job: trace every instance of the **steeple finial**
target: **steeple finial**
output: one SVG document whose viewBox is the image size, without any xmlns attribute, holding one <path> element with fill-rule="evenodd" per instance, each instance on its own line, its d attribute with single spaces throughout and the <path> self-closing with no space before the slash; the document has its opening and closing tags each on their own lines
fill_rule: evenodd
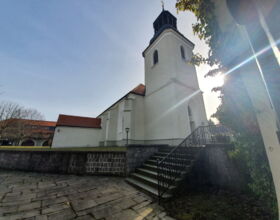
<svg viewBox="0 0 280 220">
<path fill-rule="evenodd" d="M 165 1 L 161 0 L 162 9 L 164 12 L 164 2 Z"/>
</svg>

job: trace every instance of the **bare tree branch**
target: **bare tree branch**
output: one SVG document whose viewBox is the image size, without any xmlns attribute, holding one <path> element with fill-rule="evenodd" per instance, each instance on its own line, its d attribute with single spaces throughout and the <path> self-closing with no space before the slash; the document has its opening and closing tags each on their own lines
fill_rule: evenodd
<svg viewBox="0 0 280 220">
<path fill-rule="evenodd" d="M 7 140 L 12 140 L 13 142 L 18 144 L 20 140 L 31 135 L 32 129 L 28 124 L 26 120 L 26 119 L 31 120 L 44 120 L 44 116 L 38 111 L 36 109 L 26 108 L 17 104 L 18 103 L 8 102 L 0 102 L 0 140 L 6 139 Z"/>
</svg>

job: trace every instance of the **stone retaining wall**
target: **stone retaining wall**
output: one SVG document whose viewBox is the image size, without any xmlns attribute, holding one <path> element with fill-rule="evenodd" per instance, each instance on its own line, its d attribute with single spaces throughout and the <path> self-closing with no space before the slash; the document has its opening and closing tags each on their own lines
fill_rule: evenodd
<svg viewBox="0 0 280 220">
<path fill-rule="evenodd" d="M 105 174 L 112 175 L 110 174 L 119 175 L 126 175 L 126 154 L 125 152 L 121 153 L 111 152 L 103 152 L 98 154 L 94 153 L 87 153 L 86 166 L 86 173 L 93 174 Z"/>
<path fill-rule="evenodd" d="M 161 148 L 166 146 L 162 145 L 153 145 L 149 146 L 141 145 L 132 145 L 121 151 L 114 151 L 110 150 L 106 151 L 35 151 L 7 150 L 0 150 L 0 168 L 16 170 L 50 173 L 58 173 L 88 175 L 103 175 L 126 176 L 130 174 L 128 173 L 134 172 L 135 168 L 139 167 L 150 157 L 157 152 Z M 244 177 L 227 155 L 227 150 L 229 146 L 208 146 L 202 150 L 194 165 L 192 175 L 190 175 L 190 182 L 195 185 L 211 185 L 239 190 L 243 188 L 246 181 L 245 181 Z"/>
<path fill-rule="evenodd" d="M 85 174 L 100 175 L 107 175 L 126 176 L 140 166 L 151 156 L 158 151 L 159 147 L 164 147 L 161 145 L 154 145 L 150 146 L 140 145 L 131 145 L 126 148 L 126 150 L 120 151 L 114 151 L 110 150 L 106 151 L 53 151 L 41 151 L 31 150 L 27 151 L 15 150 L 0 150 L 0 168 L 7 169 L 29 171 L 51 173 Z"/>
<path fill-rule="evenodd" d="M 37 172 L 54 173 L 82 174 L 109 175 L 126 176 L 126 152 L 68 152 L 46 151 L 18 151 L 0 150 L 0 168 L 16 170 L 31 171 Z"/>
</svg>

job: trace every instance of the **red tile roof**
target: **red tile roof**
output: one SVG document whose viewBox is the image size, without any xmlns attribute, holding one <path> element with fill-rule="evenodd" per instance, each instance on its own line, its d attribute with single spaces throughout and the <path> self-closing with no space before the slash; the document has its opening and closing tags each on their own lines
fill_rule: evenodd
<svg viewBox="0 0 280 220">
<path fill-rule="evenodd" d="M 54 127 L 56 126 L 56 122 L 51 121 L 37 120 L 24 119 L 10 118 L 12 119 L 3 120 L 5 121 L 0 121 L 0 125 L 2 123 L 8 123 L 12 124 L 13 123 L 22 122 L 26 125 L 30 125 L 46 127 Z"/>
<path fill-rule="evenodd" d="M 4 125 L 6 134 L 4 135 L 8 136 L 7 135 L 11 137 L 12 138 L 11 134 L 15 134 L 16 136 L 16 132 L 23 132 L 24 137 L 35 138 L 49 138 L 53 135 L 55 126 L 56 126 L 56 122 L 50 121 L 36 120 L 24 119 L 20 119 L 13 118 L 2 121 L 0 121 L 0 125 Z M 23 125 L 24 127 L 19 126 L 19 125 Z"/>
<path fill-rule="evenodd" d="M 146 90 L 145 86 L 146 85 L 140 84 L 132 90 L 131 89 L 131 93 L 138 94 L 139 95 L 143 95 L 144 97 L 145 93 L 145 89 Z"/>
<path fill-rule="evenodd" d="M 56 122 L 50 121 L 34 120 L 25 120 L 27 124 L 32 125 L 43 126 L 50 127 L 54 127 L 56 126 Z"/>
<path fill-rule="evenodd" d="M 78 116 L 62 115 L 60 114 L 56 125 L 59 126 L 79 127 L 88 128 L 101 128 L 101 120 L 102 119 L 98 118 L 82 117 Z"/>
<path fill-rule="evenodd" d="M 140 84 L 132 90 L 130 91 L 117 101 L 114 103 L 104 111 L 100 114 L 99 114 L 98 118 L 100 116 L 109 109 L 117 103 L 129 95 L 130 93 L 138 95 L 145 96 L 145 93 L 146 89 L 145 85 L 141 84 Z"/>
</svg>

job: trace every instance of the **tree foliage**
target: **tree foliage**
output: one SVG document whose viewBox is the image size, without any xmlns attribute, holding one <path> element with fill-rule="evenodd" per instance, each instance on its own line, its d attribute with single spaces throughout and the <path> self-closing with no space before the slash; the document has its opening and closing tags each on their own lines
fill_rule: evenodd
<svg viewBox="0 0 280 220">
<path fill-rule="evenodd" d="M 193 12 L 198 20 L 197 23 L 193 24 L 193 31 L 199 38 L 204 40 L 209 46 L 210 48 L 207 59 L 199 54 L 195 54 L 192 59 L 193 62 L 198 65 L 202 63 L 206 63 L 210 65 L 219 64 L 220 60 L 216 53 L 217 51 L 216 49 L 219 43 L 219 38 L 221 31 L 218 26 L 215 18 L 214 11 L 214 7 L 210 0 L 177 0 L 176 6 L 177 10 L 181 11 L 185 11 L 187 10 Z"/>
<path fill-rule="evenodd" d="M 236 135 L 235 149 L 230 154 L 244 172 L 248 174 L 249 178 L 248 186 L 252 193 L 263 201 L 264 205 L 276 213 L 277 208 L 276 198 L 271 174 L 263 143 L 257 121 L 255 112 L 248 94 L 238 73 L 227 76 L 225 83 L 222 87 L 213 89 L 221 92 L 221 103 L 216 112 L 213 116 L 217 118 L 220 122 L 235 131 Z M 202 63 L 210 64 L 210 66 L 216 65 L 219 67 L 208 72 L 205 76 L 213 76 L 221 72 L 225 72 L 235 64 L 240 62 L 245 58 L 241 55 L 244 42 L 240 41 L 239 33 L 234 26 L 226 32 L 222 32 L 219 27 L 214 11 L 215 9 L 212 0 L 177 0 L 176 6 L 178 11 L 183 11 L 187 10 L 193 12 L 197 19 L 197 23 L 193 24 L 193 31 L 200 39 L 204 40 L 209 47 L 208 57 L 204 57 L 199 54 L 194 55 L 192 59 L 193 64 L 198 65 Z"/>
</svg>

